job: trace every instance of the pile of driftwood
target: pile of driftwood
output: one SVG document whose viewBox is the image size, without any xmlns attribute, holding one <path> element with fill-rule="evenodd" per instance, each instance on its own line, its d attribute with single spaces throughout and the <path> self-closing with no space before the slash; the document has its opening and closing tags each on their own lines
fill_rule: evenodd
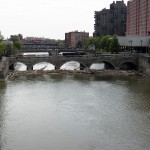
<svg viewBox="0 0 150 150">
<path fill-rule="evenodd" d="M 84 70 L 49 70 L 39 69 L 41 70 L 36 70 L 20 71 L 15 71 L 9 72 L 8 78 L 10 78 L 18 76 L 22 76 L 35 75 L 50 74 L 88 74 L 100 76 L 138 76 L 136 75 L 141 76 L 142 76 L 144 75 L 136 71 L 124 71 L 118 70 L 120 71 L 112 70 L 90 70 L 92 69 Z"/>
</svg>

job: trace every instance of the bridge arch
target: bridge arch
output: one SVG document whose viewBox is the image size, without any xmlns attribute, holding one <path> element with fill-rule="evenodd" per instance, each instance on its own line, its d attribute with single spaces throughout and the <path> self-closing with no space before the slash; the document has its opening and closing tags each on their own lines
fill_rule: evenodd
<svg viewBox="0 0 150 150">
<path fill-rule="evenodd" d="M 122 69 L 126 67 L 124 66 L 128 66 L 132 67 L 130 69 L 136 69 L 138 65 L 138 59 L 137 55 L 132 56 L 116 55 L 109 55 L 111 56 L 105 55 L 100 55 L 96 57 L 95 57 L 92 55 L 86 55 L 88 56 L 80 57 L 64 57 L 60 56 L 42 57 L 36 57 L 38 58 L 30 57 L 24 57 L 20 58 L 14 57 L 9 58 L 9 63 L 10 68 L 14 68 L 11 66 L 13 66 L 15 62 L 20 62 L 24 64 L 29 68 L 27 69 L 32 69 L 34 65 L 40 62 L 46 62 L 51 64 L 55 66 L 56 69 L 60 69 L 61 66 L 66 63 L 72 61 L 78 62 L 83 69 L 86 68 L 90 68 L 90 66 L 94 63 L 99 63 L 103 62 L 105 65 L 105 69 Z M 128 67 L 125 68 L 129 69 L 130 68 Z"/>
<path fill-rule="evenodd" d="M 34 69 L 34 66 L 40 64 L 45 64 L 43 63 L 47 64 L 46 63 L 55 67 L 54 68 L 55 70 L 56 66 L 52 63 L 48 61 L 37 61 L 39 62 L 34 62 L 32 65 L 32 69 Z"/>
<path fill-rule="evenodd" d="M 116 69 L 114 64 L 108 61 L 103 61 L 104 65 L 105 70 L 106 69 L 115 70 Z"/>
<path fill-rule="evenodd" d="M 128 62 L 122 62 L 119 66 L 119 70 L 137 70 L 138 68 L 138 66 L 134 63 L 130 61 L 126 61 Z"/>
<path fill-rule="evenodd" d="M 60 69 L 63 65 L 68 63 L 71 62 L 75 62 L 79 63 L 80 67 L 79 65 L 80 69 L 81 70 L 82 70 L 86 68 L 86 65 L 80 61 L 76 60 L 72 60 L 74 59 L 66 61 L 65 61 L 61 64 L 60 65 L 58 69 Z"/>
<path fill-rule="evenodd" d="M 9 69 L 11 70 L 15 70 L 15 64 L 16 66 L 18 62 L 19 65 L 19 63 L 25 66 L 26 66 L 26 71 L 28 67 L 27 64 L 23 63 L 25 62 L 19 61 L 14 62 L 9 64 Z"/>
</svg>

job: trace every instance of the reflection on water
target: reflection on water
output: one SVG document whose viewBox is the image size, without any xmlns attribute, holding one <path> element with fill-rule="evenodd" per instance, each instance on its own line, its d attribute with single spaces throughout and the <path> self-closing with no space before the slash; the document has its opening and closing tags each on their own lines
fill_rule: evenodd
<svg viewBox="0 0 150 150">
<path fill-rule="evenodd" d="M 5 82 L 1 82 L 0 85 L 0 150 L 2 150 L 2 149 L 4 145 L 6 136 L 5 133 L 5 118 L 7 114 L 5 110 L 5 105 L 6 103 L 5 98 L 3 94 L 5 93 L 6 86 Z"/>
<path fill-rule="evenodd" d="M 150 79 L 148 78 L 144 78 L 140 80 L 133 80 L 131 85 L 131 82 L 128 83 L 128 86 L 130 90 L 131 91 L 135 93 L 139 93 L 137 94 L 135 94 L 133 98 L 133 99 L 128 100 L 130 107 L 130 109 L 138 110 L 139 112 L 139 110 L 142 111 L 150 111 Z M 136 102 L 135 104 L 135 100 L 137 100 Z M 133 88 L 130 88 L 131 87 Z"/>
<path fill-rule="evenodd" d="M 94 76 L 86 75 L 61 75 L 51 74 L 53 75 L 48 75 L 33 77 L 20 77 L 7 81 L 7 84 L 0 84 L 0 139 L 1 145 L 0 150 L 149 150 L 150 144 L 150 78 L 114 78 L 110 79 L 96 78 Z"/>
</svg>

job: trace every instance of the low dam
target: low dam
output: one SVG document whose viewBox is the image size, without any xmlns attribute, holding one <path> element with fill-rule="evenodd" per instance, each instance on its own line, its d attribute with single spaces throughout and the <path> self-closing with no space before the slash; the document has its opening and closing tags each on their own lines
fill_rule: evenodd
<svg viewBox="0 0 150 150">
<path fill-rule="evenodd" d="M 2 81 L 6 79 L 10 68 L 11 69 L 13 70 L 14 68 L 15 63 L 19 62 L 24 64 L 27 66 L 28 70 L 32 70 L 34 65 L 41 62 L 45 62 L 50 63 L 55 66 L 55 69 L 60 69 L 61 66 L 66 63 L 70 61 L 75 61 L 80 63 L 80 67 L 84 69 L 89 69 L 92 64 L 95 63 L 104 63 L 105 65 L 105 69 L 120 70 L 136 70 L 146 74 L 150 75 L 150 55 L 148 54 L 132 54 L 128 53 L 130 54 L 119 54 L 99 55 L 87 55 L 80 57 L 69 57 L 59 56 L 39 57 L 7 57 L 9 58 L 3 57 L 0 63 L 0 80 L 2 80 Z"/>
</svg>

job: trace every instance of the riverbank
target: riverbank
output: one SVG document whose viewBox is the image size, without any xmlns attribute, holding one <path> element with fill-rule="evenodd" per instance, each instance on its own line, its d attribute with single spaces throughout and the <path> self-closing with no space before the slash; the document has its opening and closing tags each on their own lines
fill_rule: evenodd
<svg viewBox="0 0 150 150">
<path fill-rule="evenodd" d="M 10 71 L 8 77 L 8 78 L 12 78 L 20 76 L 31 76 L 36 75 L 51 74 L 86 74 L 90 75 L 103 76 L 101 77 L 108 76 L 128 76 L 126 77 L 131 76 L 145 76 L 145 75 L 139 72 L 135 71 L 127 71 L 117 70 L 119 71 L 115 70 L 93 70 L 89 69 L 91 70 L 46 70 L 48 71 L 41 70 L 37 70 L 21 71 Z"/>
</svg>

